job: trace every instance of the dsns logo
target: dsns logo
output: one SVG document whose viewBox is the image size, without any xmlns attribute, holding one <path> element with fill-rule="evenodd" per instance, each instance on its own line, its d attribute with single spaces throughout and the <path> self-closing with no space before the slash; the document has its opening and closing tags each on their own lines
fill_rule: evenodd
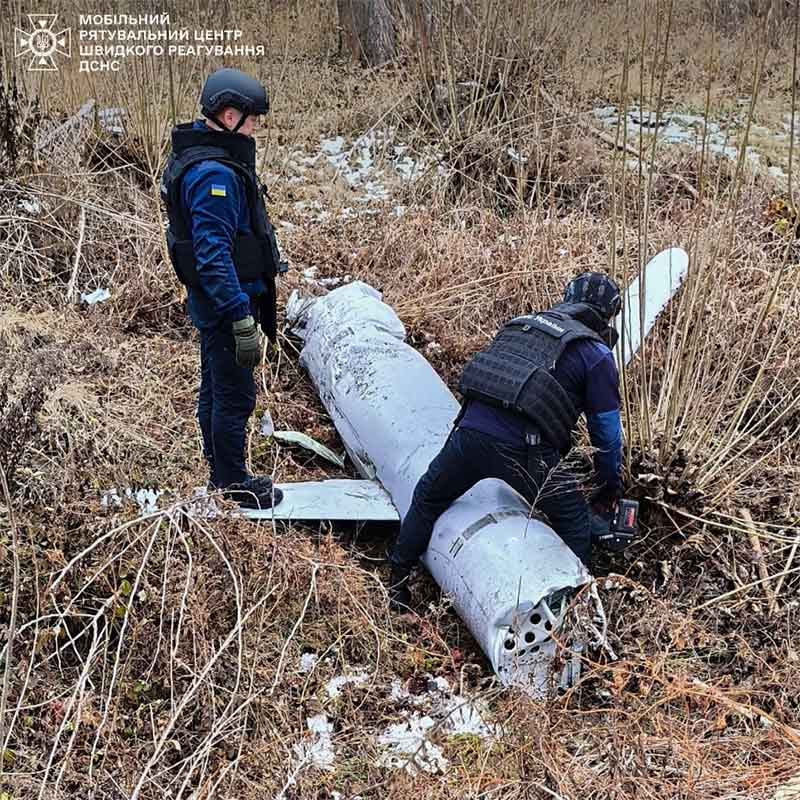
<svg viewBox="0 0 800 800">
<path fill-rule="evenodd" d="M 15 57 L 30 56 L 28 71 L 54 71 L 58 69 L 55 59 L 56 55 L 70 57 L 71 51 L 71 32 L 69 28 L 59 31 L 54 30 L 57 14 L 27 14 L 32 29 L 28 31 L 15 27 Z"/>
</svg>

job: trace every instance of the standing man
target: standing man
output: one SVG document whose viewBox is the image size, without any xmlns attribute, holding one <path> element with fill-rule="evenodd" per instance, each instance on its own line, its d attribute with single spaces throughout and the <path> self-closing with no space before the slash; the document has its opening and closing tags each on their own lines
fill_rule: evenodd
<svg viewBox="0 0 800 800">
<path fill-rule="evenodd" d="M 563 303 L 547 311 L 514 319 L 504 326 L 487 348 L 477 354 L 466 366 L 459 386 L 465 401 L 452 433 L 415 488 L 412 502 L 391 553 L 390 601 L 395 608 L 410 604 L 409 573 L 428 546 L 436 519 L 459 497 L 484 478 L 501 478 L 547 516 L 552 528 L 586 565 L 590 562 L 592 533 L 608 533 L 609 521 L 591 513 L 574 474 L 562 461 L 571 447 L 572 435 L 580 415 L 585 412 L 601 487 L 592 500 L 595 510 L 609 515 L 621 491 L 621 434 L 619 377 L 611 349 L 617 340 L 612 321 L 622 306 L 618 286 L 602 273 L 581 274 L 566 286 Z"/>
<path fill-rule="evenodd" d="M 245 467 L 246 425 L 257 401 L 253 371 L 262 361 L 264 338 L 258 324 L 273 344 L 277 335 L 275 276 L 284 270 L 264 201 L 264 188 L 256 174 L 254 133 L 261 115 L 268 113 L 267 91 L 258 81 L 240 71 L 226 68 L 215 71 L 206 81 L 200 100 L 203 119 L 177 126 L 171 132 L 172 151 L 160 185 L 168 216 L 167 245 L 179 281 L 188 287 L 188 312 L 200 335 L 201 380 L 197 412 L 212 488 L 222 489 L 225 496 L 248 508 L 267 508 L 279 503 L 283 495 L 267 476 L 250 476 Z"/>
</svg>

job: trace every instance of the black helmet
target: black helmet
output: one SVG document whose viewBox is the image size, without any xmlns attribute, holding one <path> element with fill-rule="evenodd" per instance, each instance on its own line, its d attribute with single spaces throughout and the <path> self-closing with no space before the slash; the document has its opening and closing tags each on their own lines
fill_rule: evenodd
<svg viewBox="0 0 800 800">
<path fill-rule="evenodd" d="M 584 303 L 593 307 L 601 314 L 604 319 L 610 320 L 618 314 L 621 308 L 621 295 L 617 284 L 605 274 L 597 272 L 587 272 L 576 277 L 567 284 L 564 295 L 564 303 Z"/>
<path fill-rule="evenodd" d="M 264 86 L 254 78 L 237 69 L 223 68 L 214 72 L 207 78 L 201 94 L 201 109 L 204 116 L 215 121 L 223 128 L 216 115 L 225 107 L 234 107 L 242 112 L 242 118 L 234 130 L 234 133 L 248 115 L 266 114 L 269 107 L 267 92 Z"/>
</svg>

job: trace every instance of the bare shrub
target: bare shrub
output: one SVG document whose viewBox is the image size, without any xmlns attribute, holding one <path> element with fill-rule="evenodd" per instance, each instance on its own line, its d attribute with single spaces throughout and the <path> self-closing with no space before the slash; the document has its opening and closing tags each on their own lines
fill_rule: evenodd
<svg viewBox="0 0 800 800">
<path fill-rule="evenodd" d="M 10 488 L 14 490 L 17 470 L 28 450 L 40 440 L 41 432 L 38 421 L 38 416 L 46 401 L 52 381 L 40 375 L 30 377 L 11 394 L 11 379 L 7 370 L 5 375 L 0 377 L 0 469 L 4 474 Z"/>
</svg>

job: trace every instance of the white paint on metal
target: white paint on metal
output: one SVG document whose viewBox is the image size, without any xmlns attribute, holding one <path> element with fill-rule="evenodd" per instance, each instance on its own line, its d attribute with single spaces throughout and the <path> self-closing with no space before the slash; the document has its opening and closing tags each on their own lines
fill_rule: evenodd
<svg viewBox="0 0 800 800">
<path fill-rule="evenodd" d="M 314 482 L 279 483 L 275 486 L 282 490 L 284 495 L 282 501 L 273 509 L 254 510 L 242 509 L 241 513 L 253 520 L 303 520 L 395 522 L 399 522 L 399 515 L 388 494 L 379 483 L 369 480 L 332 479 Z"/>
<path fill-rule="evenodd" d="M 615 355 L 618 365 L 627 366 L 639 350 L 642 343 L 654 325 L 657 318 L 672 298 L 688 273 L 689 257 L 685 250 L 673 246 L 659 253 L 647 263 L 642 274 L 633 280 L 624 294 L 622 310 L 616 321 L 616 327 L 620 340 L 615 350 Z"/>
<path fill-rule="evenodd" d="M 380 480 L 402 516 L 407 512 L 415 485 L 446 440 L 459 409 L 458 402 L 424 357 L 404 342 L 405 329 L 393 310 L 381 301 L 379 292 L 357 281 L 306 304 L 294 299 L 287 313 L 295 312 L 305 343 L 301 357 L 349 453 L 363 475 Z M 501 481 L 481 481 L 438 519 L 424 562 L 462 617 L 504 683 L 521 685 L 533 694 L 543 694 L 548 688 L 550 662 L 556 647 L 551 637 L 562 621 L 546 602 L 550 595 L 572 590 L 591 579 L 586 569 L 549 526 L 531 517 L 527 502 Z"/>
<path fill-rule="evenodd" d="M 356 281 L 310 301 L 293 294 L 286 313 L 306 343 L 300 356 L 341 436 L 347 451 L 363 476 L 383 483 L 401 516 L 407 512 L 416 483 L 445 442 L 460 406 L 425 358 L 405 343 L 405 328 L 375 289 Z M 519 686 L 535 696 L 545 694 L 552 685 L 551 666 L 557 647 L 554 637 L 563 622 L 566 604 L 572 592 L 591 578 L 584 566 L 547 524 L 534 516 L 527 502 L 503 481 L 485 479 L 456 501 L 437 521 L 423 561 L 490 660 L 502 683 Z M 626 365 L 631 359 L 688 272 L 688 255 L 681 248 L 669 248 L 647 263 L 642 280 L 637 278 L 626 291 L 623 314 L 617 323 Z"/>
</svg>

